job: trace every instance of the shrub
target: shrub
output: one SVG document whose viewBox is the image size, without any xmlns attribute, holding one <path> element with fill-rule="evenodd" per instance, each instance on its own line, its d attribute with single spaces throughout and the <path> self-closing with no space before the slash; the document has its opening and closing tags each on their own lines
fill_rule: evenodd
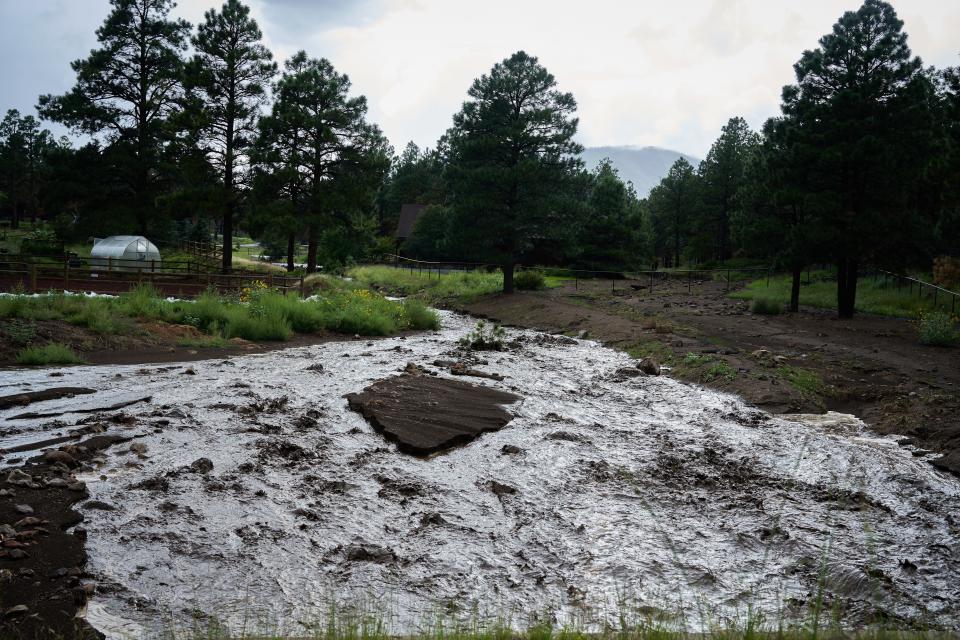
<svg viewBox="0 0 960 640">
<path fill-rule="evenodd" d="M 545 287 L 545 281 L 543 273 L 537 270 L 523 270 L 515 274 L 514 279 L 514 285 L 517 290 L 538 290 Z"/>
<path fill-rule="evenodd" d="M 505 330 L 499 325 L 492 325 L 488 327 L 484 320 L 478 320 L 474 328 L 465 336 L 460 339 L 459 343 L 461 347 L 476 350 L 503 350 L 505 346 Z"/>
<path fill-rule="evenodd" d="M 96 333 L 103 335 L 113 335 L 123 333 L 129 330 L 129 324 L 118 317 L 112 308 L 112 304 L 108 301 L 102 301 L 98 299 L 90 299 L 80 306 L 79 310 L 70 313 L 67 318 L 68 322 L 75 325 L 85 327 Z"/>
<path fill-rule="evenodd" d="M 406 299 L 403 304 L 404 311 L 407 321 L 408 327 L 412 329 L 423 329 L 438 330 L 440 327 L 439 319 L 435 311 L 427 307 L 421 301 L 410 299 Z"/>
<path fill-rule="evenodd" d="M 2 328 L 2 332 L 10 342 L 11 344 L 19 346 L 24 346 L 33 341 L 36 337 L 36 323 L 30 320 L 11 319 Z"/>
<path fill-rule="evenodd" d="M 84 361 L 71 349 L 67 346 L 59 343 L 50 343 L 43 346 L 28 347 L 22 350 L 16 355 L 16 363 L 23 365 L 73 364 L 80 364 Z"/>
<path fill-rule="evenodd" d="M 777 315 L 781 313 L 782 307 L 780 303 L 775 300 L 767 298 L 754 298 L 751 308 L 751 310 L 754 314 L 763 315 Z"/>
<path fill-rule="evenodd" d="M 960 337 L 955 329 L 953 320 L 948 313 L 937 311 L 920 313 L 919 326 L 919 340 L 922 344 L 936 346 L 951 346 L 960 342 Z"/>
</svg>

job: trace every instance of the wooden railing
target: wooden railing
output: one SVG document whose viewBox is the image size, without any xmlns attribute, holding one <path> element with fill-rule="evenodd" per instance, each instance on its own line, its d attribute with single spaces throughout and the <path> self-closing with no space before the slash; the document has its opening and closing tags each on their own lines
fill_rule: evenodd
<svg viewBox="0 0 960 640">
<path fill-rule="evenodd" d="M 238 291 L 261 281 L 269 287 L 283 291 L 296 291 L 302 295 L 304 290 L 303 278 L 241 270 L 232 270 L 228 273 L 198 270 L 196 261 L 165 261 L 82 258 L 66 256 L 46 257 L 24 256 L 0 256 L 0 291 L 22 291 L 34 293 L 52 290 L 61 290 L 116 294 L 125 292 L 140 283 L 150 283 L 164 294 L 179 297 L 193 297 L 209 289 L 221 292 Z"/>
</svg>

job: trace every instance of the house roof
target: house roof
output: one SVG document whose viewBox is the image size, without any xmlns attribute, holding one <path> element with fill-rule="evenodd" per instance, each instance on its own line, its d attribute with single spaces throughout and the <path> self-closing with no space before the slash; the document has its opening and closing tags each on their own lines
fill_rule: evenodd
<svg viewBox="0 0 960 640">
<path fill-rule="evenodd" d="M 404 239 L 410 237 L 416 222 L 426 205 L 418 204 L 403 204 L 401 208 L 396 235 L 397 238 Z"/>
</svg>

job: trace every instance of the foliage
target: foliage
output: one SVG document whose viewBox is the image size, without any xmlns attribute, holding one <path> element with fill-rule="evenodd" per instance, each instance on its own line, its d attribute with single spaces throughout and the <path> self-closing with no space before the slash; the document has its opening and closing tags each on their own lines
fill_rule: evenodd
<svg viewBox="0 0 960 640">
<path fill-rule="evenodd" d="M 32 320 L 21 320 L 15 319 L 6 322 L 0 325 L 0 332 L 10 344 L 17 346 L 23 346 L 32 342 L 36 337 L 36 323 Z"/>
<path fill-rule="evenodd" d="M 443 274 L 421 274 L 416 269 L 412 272 L 399 268 L 380 266 L 375 267 L 368 266 L 355 268 L 348 271 L 348 275 L 360 284 L 384 291 L 392 295 L 407 296 L 416 296 L 431 302 L 454 299 L 467 301 L 496 292 L 502 288 L 502 274 L 479 271 L 464 272 L 454 271 Z"/>
<path fill-rule="evenodd" d="M 681 253 L 688 238 L 691 221 L 696 205 L 696 176 L 693 167 L 683 156 L 676 161 L 660 184 L 652 190 L 649 199 L 653 226 L 657 240 L 655 248 L 658 254 L 664 256 L 664 266 L 680 266 Z"/>
<path fill-rule="evenodd" d="M 489 325 L 483 320 L 478 320 L 474 328 L 459 340 L 459 344 L 462 348 L 474 350 L 503 350 L 505 347 L 505 331 L 499 324 Z"/>
<path fill-rule="evenodd" d="M 146 231 L 156 212 L 154 201 L 158 186 L 162 138 L 167 120 L 177 108 L 182 95 L 182 52 L 185 48 L 190 25 L 182 20 L 170 19 L 170 13 L 176 4 L 172 0 L 111 0 L 111 11 L 97 33 L 98 47 L 87 58 L 74 61 L 71 66 L 76 75 L 76 85 L 67 93 L 60 96 L 45 95 L 40 97 L 39 111 L 42 117 L 64 124 L 79 133 L 103 136 L 115 153 L 126 160 L 114 165 L 124 183 L 133 195 L 131 205 L 136 212 L 140 230 Z"/>
<path fill-rule="evenodd" d="M 575 208 L 576 198 L 570 197 L 578 186 L 578 172 L 582 163 L 577 155 L 583 149 L 573 139 L 577 129 L 576 104 L 572 94 L 557 91 L 555 78 L 533 57 L 521 51 L 494 66 L 490 72 L 475 80 L 468 92 L 469 99 L 454 117 L 453 127 L 448 131 L 450 200 L 454 215 L 452 244 L 472 258 L 501 264 L 504 274 L 503 291 L 513 292 L 513 269 L 518 260 L 538 242 L 559 241 L 570 225 L 563 223 Z"/>
<path fill-rule="evenodd" d="M 546 286 L 544 274 L 541 271 L 533 269 L 526 269 L 518 272 L 515 276 L 514 283 L 517 290 L 537 290 L 542 289 Z"/>
<path fill-rule="evenodd" d="M 952 346 L 960 343 L 960 335 L 954 326 L 954 320 L 949 314 L 939 311 L 920 312 L 918 326 L 919 340 L 921 344 L 937 346 Z"/>
<path fill-rule="evenodd" d="M 83 364 L 83 359 L 67 346 L 59 343 L 50 343 L 42 346 L 38 346 L 28 347 L 18 352 L 15 359 L 18 364 L 26 366 L 41 366 L 53 364 Z"/>
</svg>

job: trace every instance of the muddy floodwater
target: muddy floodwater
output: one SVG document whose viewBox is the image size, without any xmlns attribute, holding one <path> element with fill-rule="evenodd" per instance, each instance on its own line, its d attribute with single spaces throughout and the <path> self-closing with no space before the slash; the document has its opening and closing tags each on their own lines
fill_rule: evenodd
<svg viewBox="0 0 960 640">
<path fill-rule="evenodd" d="M 592 625 L 614 624 L 624 610 L 637 617 L 666 615 L 689 630 L 763 611 L 769 620 L 805 619 L 818 599 L 852 626 L 881 616 L 954 628 L 960 618 L 960 483 L 888 437 L 875 436 L 851 415 L 775 417 L 745 405 L 735 397 L 662 377 L 630 376 L 619 370 L 635 366 L 628 356 L 586 340 L 570 341 L 532 332 L 508 331 L 520 346 L 505 352 L 484 352 L 475 368 L 507 377 L 470 381 L 520 395 L 506 428 L 427 460 L 401 453 L 347 406 L 343 397 L 414 363 L 449 377 L 430 363 L 450 355 L 473 320 L 444 312 L 442 331 L 403 338 L 328 344 L 184 365 L 65 368 L 59 378 L 44 370 L 0 372 L 0 394 L 68 385 L 96 388 L 97 394 L 38 403 L 29 409 L 49 414 L 151 399 L 116 410 L 10 421 L 23 408 L 0 412 L 0 446 L 9 447 L 66 433 L 82 420 L 135 438 L 106 451 L 83 476 L 94 502 L 77 505 L 86 517 L 88 568 L 99 584 L 86 616 L 110 637 L 152 636 L 168 625 L 211 616 L 229 624 L 301 630 L 335 606 L 365 608 L 387 618 L 393 630 L 409 630 L 439 616 L 490 616 L 525 626 L 533 618 Z"/>
</svg>

